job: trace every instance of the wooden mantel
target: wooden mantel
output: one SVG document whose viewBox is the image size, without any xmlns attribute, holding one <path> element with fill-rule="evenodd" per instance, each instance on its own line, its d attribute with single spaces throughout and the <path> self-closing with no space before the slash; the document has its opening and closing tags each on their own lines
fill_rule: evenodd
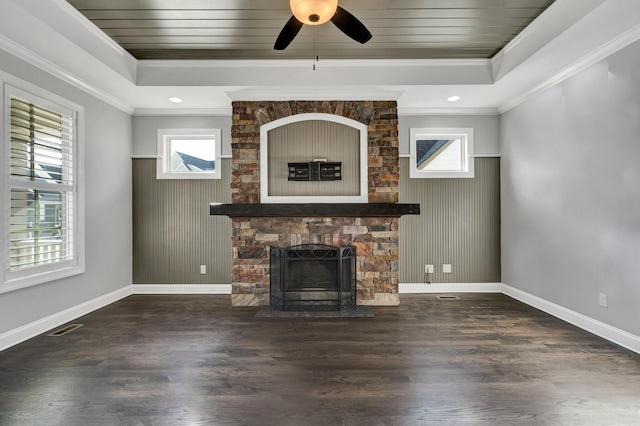
<svg viewBox="0 0 640 426">
<path fill-rule="evenodd" d="M 305 204 L 285 203 L 267 204 L 210 204 L 210 215 L 225 215 L 231 217 L 399 217 L 405 215 L 420 215 L 420 204 L 386 203 L 309 203 Z"/>
</svg>

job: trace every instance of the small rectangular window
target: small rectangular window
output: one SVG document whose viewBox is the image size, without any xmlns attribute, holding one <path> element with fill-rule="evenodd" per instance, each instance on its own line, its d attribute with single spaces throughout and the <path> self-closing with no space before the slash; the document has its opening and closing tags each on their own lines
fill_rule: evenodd
<svg viewBox="0 0 640 426">
<path fill-rule="evenodd" d="M 220 167 L 220 129 L 158 129 L 157 179 L 217 179 L 221 178 Z"/>
<path fill-rule="evenodd" d="M 4 281 L 1 291 L 23 287 L 83 272 L 82 256 L 79 238 L 79 195 L 78 112 L 48 100 L 6 85 L 5 90 L 6 122 L 4 155 L 10 168 L 3 177 L 6 183 L 4 196 L 8 205 L 4 223 L 6 228 Z"/>
<path fill-rule="evenodd" d="M 473 129 L 412 128 L 410 132 L 410 177 L 415 178 L 474 178 L 473 146 Z"/>
</svg>

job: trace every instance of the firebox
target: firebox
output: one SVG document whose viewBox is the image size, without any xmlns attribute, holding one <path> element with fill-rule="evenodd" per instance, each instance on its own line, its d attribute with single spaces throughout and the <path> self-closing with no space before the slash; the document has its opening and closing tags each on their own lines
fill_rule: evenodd
<svg viewBox="0 0 640 426">
<path fill-rule="evenodd" d="M 356 305 L 356 248 L 352 246 L 337 247 L 320 244 L 304 244 L 284 248 L 278 247 L 270 247 L 270 305 L 284 311 L 341 310 L 347 307 Z"/>
</svg>

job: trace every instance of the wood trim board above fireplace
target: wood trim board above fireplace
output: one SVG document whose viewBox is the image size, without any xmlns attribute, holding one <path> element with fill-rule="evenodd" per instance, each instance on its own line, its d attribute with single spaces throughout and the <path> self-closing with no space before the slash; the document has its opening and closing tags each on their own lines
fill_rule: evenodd
<svg viewBox="0 0 640 426">
<path fill-rule="evenodd" d="M 399 217 L 405 215 L 420 215 L 420 204 L 394 203 L 313 203 L 299 204 L 271 203 L 269 204 L 210 204 L 210 215 L 223 215 L 231 217 Z"/>
</svg>

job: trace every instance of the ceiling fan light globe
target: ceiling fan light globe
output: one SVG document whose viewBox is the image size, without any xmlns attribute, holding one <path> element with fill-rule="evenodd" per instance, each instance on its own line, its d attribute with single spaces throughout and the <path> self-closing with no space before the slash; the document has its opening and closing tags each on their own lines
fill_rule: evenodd
<svg viewBox="0 0 640 426">
<path fill-rule="evenodd" d="M 327 22 L 335 15 L 338 4 L 338 0 L 290 0 L 290 7 L 295 18 L 302 23 L 309 25 L 319 25 Z"/>
</svg>

